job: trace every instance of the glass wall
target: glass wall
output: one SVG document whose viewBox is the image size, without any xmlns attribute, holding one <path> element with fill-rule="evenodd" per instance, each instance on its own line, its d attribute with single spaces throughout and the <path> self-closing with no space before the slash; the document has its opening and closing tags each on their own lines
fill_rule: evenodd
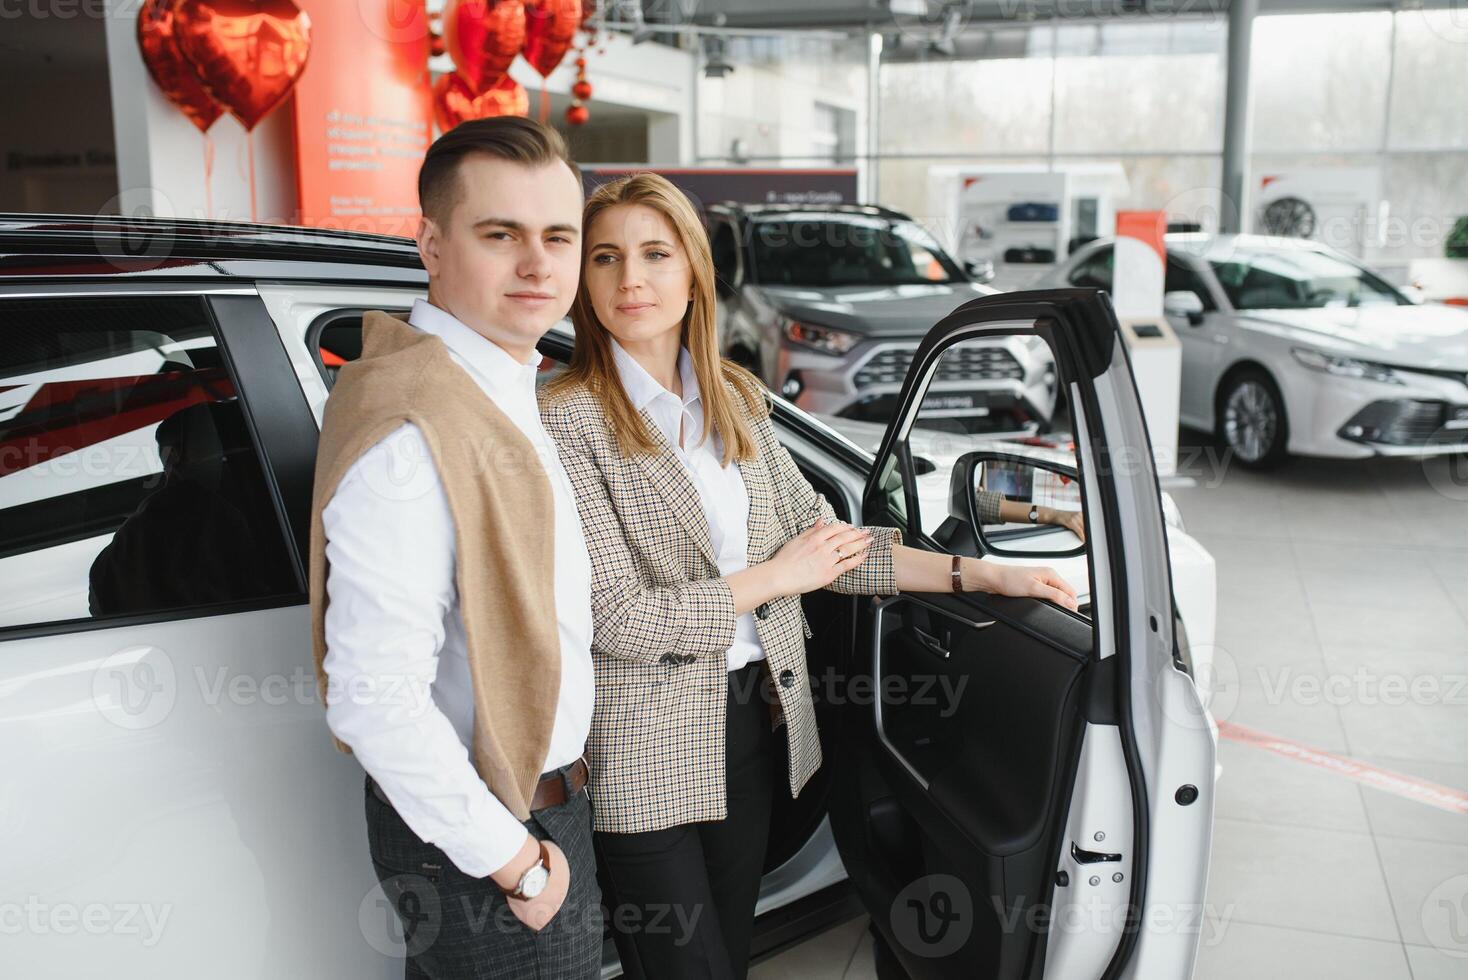
<svg viewBox="0 0 1468 980">
<path fill-rule="evenodd" d="M 1095 233 L 1109 233 L 1111 209 L 1155 207 L 1216 214 L 1220 173 L 1225 37 L 1220 20 L 1155 18 L 1146 20 L 1055 24 L 969 33 L 957 59 L 909 50 L 885 51 L 880 73 L 878 120 L 881 158 L 875 169 L 879 202 L 910 212 L 949 245 L 957 248 L 954 182 L 941 175 L 962 168 L 1055 169 L 1098 174 L 1108 166 L 1120 172 L 1108 185 L 1109 202 Z M 1080 227 L 1071 227 L 1072 240 L 1087 237 Z"/>
<path fill-rule="evenodd" d="M 878 82 L 879 159 L 874 166 L 878 201 L 920 216 L 941 236 L 951 194 L 933 175 L 945 168 L 1034 166 L 1064 169 L 1096 164 L 1118 164 L 1127 177 L 1114 206 L 1165 209 L 1171 219 L 1218 227 L 1227 29 L 1225 17 L 1157 18 L 965 31 L 956 58 L 918 50 L 904 37 L 894 51 L 885 51 Z M 1320 200 L 1316 236 L 1349 249 L 1400 281 L 1411 258 L 1439 255 L 1454 218 L 1468 212 L 1468 16 L 1449 10 L 1263 16 L 1254 23 L 1249 217 L 1256 229 L 1271 196 L 1287 186 L 1310 189 Z"/>
<path fill-rule="evenodd" d="M 833 41 L 787 35 L 777 37 L 727 38 L 712 53 L 731 70 L 721 76 L 711 77 L 701 69 L 711 58 L 711 49 L 705 48 L 696 77 L 697 91 L 695 162 L 701 165 L 740 163 L 761 166 L 856 165 L 855 155 L 864 152 L 867 93 L 867 42 L 865 36 Z"/>
<path fill-rule="evenodd" d="M 1412 258 L 1441 257 L 1443 242 L 1456 217 L 1468 213 L 1468 118 L 1463 95 L 1468 89 L 1468 17 L 1449 9 L 1441 10 L 1276 16 L 1262 18 L 1255 24 L 1251 170 L 1256 190 L 1263 178 L 1303 173 L 1321 185 L 1335 177 L 1343 178 L 1331 193 L 1342 200 L 1321 209 L 1335 212 L 1315 236 L 1355 252 L 1394 279 L 1404 280 Z M 1357 208 L 1342 207 L 1348 194 L 1361 201 Z"/>
</svg>

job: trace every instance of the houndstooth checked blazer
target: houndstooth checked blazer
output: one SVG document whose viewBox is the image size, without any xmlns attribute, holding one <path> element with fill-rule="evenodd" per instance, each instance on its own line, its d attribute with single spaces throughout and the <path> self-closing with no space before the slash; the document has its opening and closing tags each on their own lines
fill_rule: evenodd
<svg viewBox="0 0 1468 980">
<path fill-rule="evenodd" d="M 658 454 L 623 457 L 598 402 L 584 387 L 541 399 L 542 417 L 574 486 L 592 566 L 593 653 L 596 681 L 595 707 L 588 744 L 595 829 L 599 831 L 638 832 L 725 818 L 725 729 L 728 675 L 725 652 L 734 642 L 736 615 L 731 591 L 718 570 L 706 520 L 694 486 L 661 432 L 644 411 L 649 433 L 661 447 Z M 835 520 L 831 505 L 805 480 L 767 418 L 749 418 L 759 448 L 756 459 L 738 463 L 749 496 L 748 563 L 765 561 L 820 516 Z M 822 763 L 806 665 L 804 638 L 811 636 L 798 596 L 775 599 L 756 610 L 755 621 L 787 727 L 790 793 L 795 797 Z M 828 588 L 850 594 L 896 594 L 892 547 L 901 541 L 897 529 L 874 527 L 866 561 L 836 579 Z M 746 404 L 728 381 L 724 382 L 737 405 Z"/>
</svg>

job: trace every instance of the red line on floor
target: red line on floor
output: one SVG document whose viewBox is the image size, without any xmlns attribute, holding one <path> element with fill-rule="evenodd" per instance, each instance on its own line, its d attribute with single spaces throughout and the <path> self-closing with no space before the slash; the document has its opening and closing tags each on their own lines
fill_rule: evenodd
<svg viewBox="0 0 1468 980">
<path fill-rule="evenodd" d="M 1468 794 L 1439 784 L 1374 766 L 1231 722 L 1223 721 L 1217 723 L 1221 737 L 1260 748 L 1368 785 L 1383 791 L 1452 812 L 1468 815 Z"/>
</svg>

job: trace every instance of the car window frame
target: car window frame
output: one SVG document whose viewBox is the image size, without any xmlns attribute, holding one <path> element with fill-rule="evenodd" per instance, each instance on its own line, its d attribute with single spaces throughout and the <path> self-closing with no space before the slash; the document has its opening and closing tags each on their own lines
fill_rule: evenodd
<svg viewBox="0 0 1468 980">
<path fill-rule="evenodd" d="M 734 275 L 726 284 L 731 294 L 737 292 L 745 282 L 745 260 L 740 232 L 734 219 L 717 214 L 709 215 L 709 236 L 711 259 L 712 261 L 713 244 L 714 238 L 719 229 L 727 229 L 733 241 Z M 715 265 L 715 275 L 719 274 Z"/>
<path fill-rule="evenodd" d="M 1169 250 L 1166 254 L 1164 269 L 1164 295 L 1168 292 L 1166 284 L 1168 271 L 1175 267 L 1196 280 L 1198 288 L 1186 290 L 1197 294 L 1203 305 L 1203 313 L 1219 312 L 1220 308 L 1218 300 L 1213 291 L 1214 287 L 1210 281 L 1213 277 L 1211 267 L 1205 271 L 1193 265 L 1181 255 Z"/>
<path fill-rule="evenodd" d="M 1114 258 L 1115 242 L 1108 241 L 1100 243 L 1084 254 L 1070 269 L 1065 276 L 1065 285 L 1070 287 L 1103 289 L 1109 293 L 1114 286 L 1115 271 Z M 1111 282 L 1105 286 L 1100 286 L 1090 282 L 1083 284 L 1076 283 L 1074 277 L 1086 269 L 1094 262 L 1104 255 L 1110 256 L 1112 261 L 1111 270 Z"/>
</svg>

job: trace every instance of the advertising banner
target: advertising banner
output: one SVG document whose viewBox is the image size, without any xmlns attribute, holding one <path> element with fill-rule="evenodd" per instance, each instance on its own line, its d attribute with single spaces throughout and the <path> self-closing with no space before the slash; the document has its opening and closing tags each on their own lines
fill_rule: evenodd
<svg viewBox="0 0 1468 980">
<path fill-rule="evenodd" d="M 419 214 L 416 187 L 418 169 L 433 137 L 431 91 L 427 64 L 429 37 L 423 4 L 395 0 L 379 3 L 352 3 L 339 0 L 296 0 L 310 16 L 313 27 L 310 60 L 294 91 L 299 223 L 308 226 L 406 236 L 416 233 Z"/>
</svg>

